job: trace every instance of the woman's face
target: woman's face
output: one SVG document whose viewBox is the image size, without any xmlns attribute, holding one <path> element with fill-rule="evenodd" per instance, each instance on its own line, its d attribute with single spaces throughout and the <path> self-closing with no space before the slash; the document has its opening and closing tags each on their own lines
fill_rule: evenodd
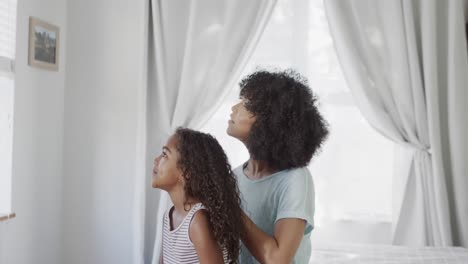
<svg viewBox="0 0 468 264">
<path fill-rule="evenodd" d="M 256 119 L 255 115 L 247 110 L 245 106 L 247 100 L 241 97 L 241 101 L 233 106 L 232 107 L 232 112 L 230 116 L 230 120 L 228 122 L 227 134 L 231 136 L 236 138 L 245 143 L 249 136 L 252 125 L 255 123 Z"/>
<path fill-rule="evenodd" d="M 179 153 L 176 148 L 177 140 L 176 136 L 172 135 L 167 141 L 164 146 L 161 154 L 155 158 L 154 163 L 152 181 L 152 188 L 159 188 L 167 191 L 173 188 L 179 184 L 182 184 L 183 180 L 182 174 L 180 170 L 177 166 L 177 164 L 179 157 Z"/>
</svg>

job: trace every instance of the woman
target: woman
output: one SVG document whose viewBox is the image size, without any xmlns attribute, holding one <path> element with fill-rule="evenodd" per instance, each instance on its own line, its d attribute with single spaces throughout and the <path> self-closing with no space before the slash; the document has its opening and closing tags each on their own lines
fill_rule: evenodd
<svg viewBox="0 0 468 264">
<path fill-rule="evenodd" d="M 310 234 L 313 228 L 314 204 L 314 191 L 312 178 L 306 166 L 314 155 L 318 152 L 328 133 L 327 124 L 317 109 L 317 102 L 305 80 L 295 72 L 290 70 L 279 72 L 257 71 L 240 81 L 240 94 L 241 102 L 233 106 L 227 133 L 243 142 L 250 154 L 249 160 L 233 171 L 237 177 L 242 199 L 244 231 L 240 256 L 240 263 L 308 263 L 311 253 Z"/>
</svg>

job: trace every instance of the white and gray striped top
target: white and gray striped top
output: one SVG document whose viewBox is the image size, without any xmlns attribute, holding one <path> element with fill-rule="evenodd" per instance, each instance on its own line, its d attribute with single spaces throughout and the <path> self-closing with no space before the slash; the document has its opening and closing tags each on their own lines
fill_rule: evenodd
<svg viewBox="0 0 468 264">
<path fill-rule="evenodd" d="M 170 219 L 169 215 L 173 207 L 172 207 L 164 214 L 163 233 L 163 264 L 199 264 L 200 262 L 193 244 L 189 236 L 189 228 L 193 217 L 196 212 L 201 209 L 207 209 L 200 203 L 196 203 L 187 214 L 180 225 L 173 230 L 171 230 Z M 223 254 L 224 263 L 229 263 L 227 250 L 224 247 Z"/>
<path fill-rule="evenodd" d="M 199 210 L 206 208 L 200 203 L 196 203 L 191 209 L 185 217 L 181 224 L 173 230 L 171 230 L 169 214 L 172 208 L 167 211 L 164 216 L 163 237 L 163 264 L 196 264 L 200 263 L 198 256 L 196 252 L 193 244 L 189 237 L 189 227 L 192 219 L 195 213 Z"/>
</svg>

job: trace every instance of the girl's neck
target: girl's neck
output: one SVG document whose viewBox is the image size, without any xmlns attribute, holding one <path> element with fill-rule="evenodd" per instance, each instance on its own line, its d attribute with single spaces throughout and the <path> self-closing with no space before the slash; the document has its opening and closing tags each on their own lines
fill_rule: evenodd
<svg viewBox="0 0 468 264">
<path fill-rule="evenodd" d="M 175 211 L 176 213 L 180 215 L 184 215 L 188 213 L 194 204 L 198 203 L 200 201 L 197 199 L 193 199 L 195 198 L 189 197 L 187 200 L 185 193 L 185 191 L 182 186 L 182 188 L 177 188 L 168 192 L 174 205 Z"/>
<path fill-rule="evenodd" d="M 260 179 L 267 176 L 271 175 L 277 171 L 269 166 L 265 161 L 258 160 L 254 160 L 252 157 L 248 160 L 247 165 L 244 169 L 244 172 L 247 177 L 251 179 Z"/>
</svg>

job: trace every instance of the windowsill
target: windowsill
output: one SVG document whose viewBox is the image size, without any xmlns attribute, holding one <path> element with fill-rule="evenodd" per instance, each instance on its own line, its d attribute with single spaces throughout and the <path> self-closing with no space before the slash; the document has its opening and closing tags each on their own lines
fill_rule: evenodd
<svg viewBox="0 0 468 264">
<path fill-rule="evenodd" d="M 7 221 L 16 217 L 16 214 L 14 213 L 6 214 L 0 213 L 0 222 Z"/>
</svg>

